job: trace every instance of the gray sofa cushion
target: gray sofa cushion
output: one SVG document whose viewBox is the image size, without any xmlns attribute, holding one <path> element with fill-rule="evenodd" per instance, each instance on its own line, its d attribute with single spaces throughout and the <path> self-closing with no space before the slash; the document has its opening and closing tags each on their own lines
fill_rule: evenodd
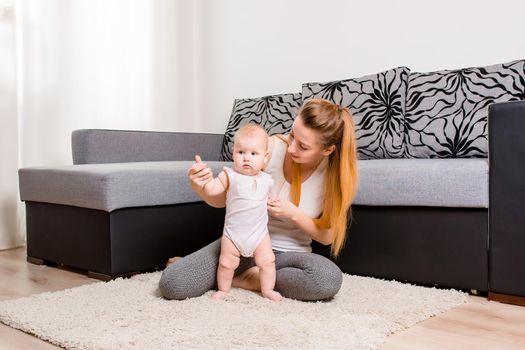
<svg viewBox="0 0 525 350">
<path fill-rule="evenodd" d="M 20 196 L 23 201 L 35 201 L 67 205 L 101 210 L 109 212 L 120 208 L 146 206 L 166 205 L 202 201 L 191 190 L 187 177 L 187 171 L 193 162 L 189 161 L 167 161 L 163 162 L 149 162 L 92 164 L 52 167 L 44 167 L 24 168 L 19 170 Z M 225 166 L 231 166 L 231 163 L 217 162 L 206 162 L 216 175 Z"/>
<path fill-rule="evenodd" d="M 408 82 L 406 109 L 406 149 L 407 157 L 420 158 L 453 158 L 488 157 L 487 123 L 488 105 L 497 102 L 525 99 L 525 59 L 509 63 L 493 65 L 486 67 L 468 68 L 456 70 L 447 70 L 425 73 L 411 73 Z"/>
<path fill-rule="evenodd" d="M 119 208 L 177 204 L 201 201 L 190 189 L 186 174 L 192 162 L 188 161 L 149 162 L 75 165 L 73 166 L 24 168 L 19 170 L 20 192 L 22 201 L 34 201 L 60 204 L 102 210 L 110 212 Z M 354 204 L 363 205 L 459 207 L 488 207 L 488 163 L 486 159 L 387 159 L 383 160 L 359 160 L 360 188 Z M 224 166 L 231 166 L 230 162 L 207 162 L 216 176 Z"/>
<path fill-rule="evenodd" d="M 324 98 L 344 107 L 348 107 L 353 115 L 356 128 L 358 153 L 360 159 L 398 158 L 403 156 L 404 121 L 407 81 L 409 69 L 405 67 L 400 67 L 379 73 L 358 78 L 322 83 L 305 83 L 302 88 L 303 101 L 315 98 Z"/>
<path fill-rule="evenodd" d="M 82 129 L 72 132 L 73 164 L 85 164 L 152 161 L 174 161 L 193 160 L 195 154 L 201 155 L 202 159 L 220 161 L 220 150 L 224 135 L 219 134 L 170 132 L 138 131 L 92 129 Z"/>
<path fill-rule="evenodd" d="M 299 108 L 302 102 L 301 93 L 291 93 L 255 98 L 235 99 L 233 108 L 224 137 L 220 159 L 224 161 L 231 161 L 232 157 L 233 137 L 236 131 L 243 125 L 249 123 L 254 123 L 260 125 L 267 131 L 269 135 L 280 134 L 287 134 L 290 130 Z"/>
<path fill-rule="evenodd" d="M 477 159 L 424 159 L 364 160 L 359 162 L 359 172 L 360 180 L 358 193 L 354 203 L 358 205 L 393 206 L 419 206 L 488 208 L 489 201 L 488 190 L 488 176 L 489 168 L 487 159 Z"/>
</svg>

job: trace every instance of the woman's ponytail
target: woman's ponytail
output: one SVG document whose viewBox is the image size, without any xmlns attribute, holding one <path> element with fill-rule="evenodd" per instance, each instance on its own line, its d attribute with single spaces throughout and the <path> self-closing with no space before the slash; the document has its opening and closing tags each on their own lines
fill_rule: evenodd
<svg viewBox="0 0 525 350">
<path fill-rule="evenodd" d="M 325 171 L 324 195 L 323 210 L 320 218 L 314 220 L 317 226 L 324 229 L 331 229 L 333 233 L 331 248 L 331 254 L 336 257 L 343 247 L 345 242 L 347 230 L 348 218 L 351 214 L 351 204 L 357 192 L 358 182 L 357 155 L 355 129 L 351 114 L 346 108 L 342 108 L 326 100 L 316 99 L 307 102 L 300 111 L 299 114 L 306 126 L 318 131 L 321 137 L 322 146 L 326 148 L 334 145 L 335 149 L 328 157 L 328 165 Z M 297 206 L 300 196 L 300 174 L 299 167 L 295 166 L 292 173 L 292 202 L 297 199 Z"/>
</svg>

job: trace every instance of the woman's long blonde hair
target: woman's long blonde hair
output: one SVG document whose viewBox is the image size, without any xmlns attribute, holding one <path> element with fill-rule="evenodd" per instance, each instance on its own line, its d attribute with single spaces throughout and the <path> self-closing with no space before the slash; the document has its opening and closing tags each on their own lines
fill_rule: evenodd
<svg viewBox="0 0 525 350">
<path fill-rule="evenodd" d="M 348 216 L 351 215 L 351 204 L 356 194 L 358 185 L 357 155 L 355 129 L 351 114 L 347 108 L 343 108 L 327 100 L 321 99 L 313 99 L 306 102 L 299 111 L 297 117 L 302 119 L 305 126 L 316 131 L 320 137 L 321 147 L 325 149 L 333 145 L 335 149 L 328 157 L 328 165 L 325 171 L 324 192 L 324 199 L 321 217 L 313 220 L 317 226 L 324 229 L 330 228 L 333 232 L 333 238 L 331 246 L 331 254 L 335 257 L 339 254 L 345 242 Z M 294 162 L 292 166 L 292 182 L 291 195 L 292 201 L 295 205 L 299 205 L 301 186 L 301 178 L 300 165 Z"/>
</svg>

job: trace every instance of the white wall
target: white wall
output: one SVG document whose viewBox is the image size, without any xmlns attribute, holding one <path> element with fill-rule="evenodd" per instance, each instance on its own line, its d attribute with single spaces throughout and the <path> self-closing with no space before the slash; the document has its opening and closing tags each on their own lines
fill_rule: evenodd
<svg viewBox="0 0 525 350">
<path fill-rule="evenodd" d="M 310 81 L 327 81 L 361 76 L 403 65 L 415 71 L 425 71 L 487 65 L 525 58 L 525 42 L 523 38 L 523 15 L 525 11 L 525 2 L 517 0 L 490 1 L 486 0 L 443 0 L 439 1 L 389 0 L 350 1 L 340 0 L 264 0 L 253 1 L 239 0 L 201 1 L 197 18 L 199 34 L 197 52 L 200 74 L 196 77 L 199 107 L 200 131 L 224 132 L 234 98 L 251 97 L 280 93 L 300 91 L 302 83 Z"/>
<path fill-rule="evenodd" d="M 17 0 L 18 8 L 23 15 L 18 26 L 23 32 L 20 56 L 23 75 L 19 79 L 22 108 L 19 112 L 21 133 L 21 167 L 71 163 L 70 136 L 72 130 L 80 128 L 144 129 L 166 131 L 193 131 L 222 133 L 225 129 L 234 99 L 300 91 L 302 82 L 327 81 L 361 76 L 404 65 L 415 71 L 423 71 L 498 63 L 525 57 L 522 24 L 525 2 L 518 0 L 480 0 L 425 2 L 413 0 L 324 0 L 158 0 L 154 2 L 147 0 Z M 5 59 L 14 58 L 14 50 L 7 47 Z"/>
<path fill-rule="evenodd" d="M 518 0 L 501 0 L 495 8 L 495 1 L 479 0 L 422 2 L 414 0 L 371 0 L 367 1 L 347 0 L 155 0 L 18 0 L 22 15 L 24 72 L 22 93 L 22 166 L 71 163 L 70 136 L 72 130 L 79 128 L 139 129 L 170 131 L 224 132 L 234 99 L 300 91 L 302 82 L 351 78 L 403 65 L 420 71 L 497 63 L 525 57 L 525 50 L 522 41 L 522 20 L 525 4 Z"/>
</svg>

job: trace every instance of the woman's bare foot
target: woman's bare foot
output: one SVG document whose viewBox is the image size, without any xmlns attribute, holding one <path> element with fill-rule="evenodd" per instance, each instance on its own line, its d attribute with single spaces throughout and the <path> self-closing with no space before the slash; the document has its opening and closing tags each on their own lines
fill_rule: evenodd
<svg viewBox="0 0 525 350">
<path fill-rule="evenodd" d="M 239 275 L 234 277 L 232 283 L 232 287 L 244 289 L 254 291 L 261 291 L 259 272 L 259 267 L 253 266 L 245 271 Z"/>
<path fill-rule="evenodd" d="M 264 297 L 269 299 L 273 301 L 280 301 L 283 299 L 282 295 L 278 292 L 273 290 L 269 290 L 267 291 L 263 291 L 262 294 Z"/>
<path fill-rule="evenodd" d="M 213 299 L 217 300 L 221 300 L 225 298 L 225 296 L 229 293 L 222 291 L 219 290 L 213 294 L 212 297 Z"/>
<path fill-rule="evenodd" d="M 181 257 L 178 256 L 170 258 L 166 264 L 166 266 L 168 266 L 176 262 L 181 259 L 183 258 Z"/>
</svg>

